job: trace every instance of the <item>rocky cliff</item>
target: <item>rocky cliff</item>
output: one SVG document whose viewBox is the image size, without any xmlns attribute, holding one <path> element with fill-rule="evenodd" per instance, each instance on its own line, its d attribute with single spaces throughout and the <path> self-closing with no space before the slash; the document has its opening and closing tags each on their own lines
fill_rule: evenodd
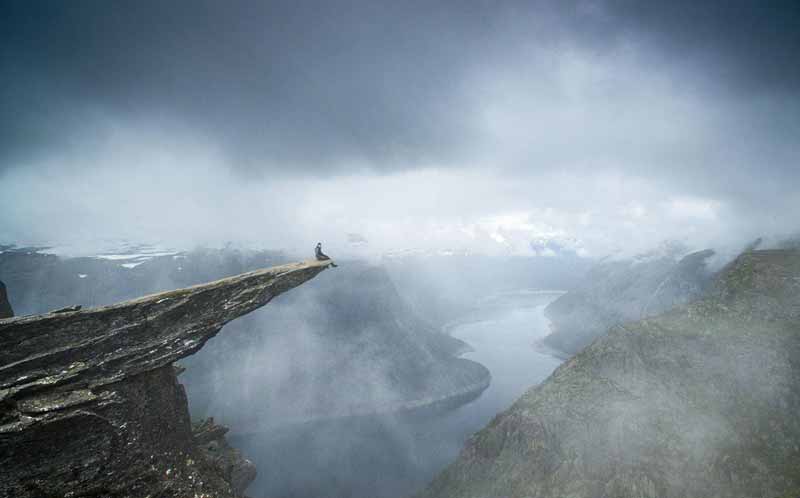
<svg viewBox="0 0 800 498">
<path fill-rule="evenodd" d="M 654 251 L 628 259 L 601 262 L 591 269 L 581 283 L 553 302 L 544 311 L 551 323 L 552 333 L 543 340 L 545 345 L 570 355 L 578 352 L 614 325 L 647 317 L 663 312 L 677 305 L 684 304 L 702 295 L 713 276 L 706 268 L 706 262 L 715 252 L 711 250 L 704 250 L 681 256 L 682 248 L 674 245 L 667 245 Z"/>
<path fill-rule="evenodd" d="M 558 368 L 548 380 L 531 390 L 469 441 L 457 461 L 437 477 L 421 497 L 652 498 L 701 497 L 779 498 L 800 496 L 800 332 L 800 251 L 772 251 L 746 252 L 723 270 L 704 298 L 655 317 L 618 326 Z"/>
<path fill-rule="evenodd" d="M 196 352 L 228 322 L 267 304 L 276 296 L 311 279 L 327 267 L 327 263 L 317 261 L 279 266 L 247 273 L 201 285 L 156 294 L 108 306 L 82 311 L 58 312 L 0 320 L 0 469 L 0 497 L 80 496 L 239 496 L 252 476 L 252 468 L 224 444 L 223 432 L 211 422 L 191 427 L 185 391 L 177 381 L 174 361 Z M 210 456 L 215 451 L 224 454 L 218 458 Z"/>
<path fill-rule="evenodd" d="M 489 372 L 477 363 L 456 357 L 468 347 L 462 342 L 439 332 L 416 313 L 396 291 L 394 280 L 384 268 L 357 261 L 343 261 L 335 273 L 324 275 L 272 302 L 270 306 L 235 321 L 226 327 L 226 333 L 183 363 L 188 369 L 180 379 L 189 394 L 192 417 L 214 417 L 236 432 L 316 419 L 460 404 L 481 392 L 489 383 Z M 234 249 L 199 249 L 178 253 L 135 245 L 93 257 L 59 257 L 37 248 L 4 248 L 0 253 L 0 276 L 14 291 L 10 297 L 17 313 L 36 313 L 75 305 L 98 306 L 170 288 L 184 287 L 288 261 L 285 255 L 277 252 Z M 406 281 L 421 278 L 419 267 L 403 268 Z"/>
<path fill-rule="evenodd" d="M 9 302 L 5 285 L 1 280 L 0 283 L 0 319 L 5 318 L 9 318 L 14 316 L 13 310 Z"/>
<path fill-rule="evenodd" d="M 17 315 L 37 314 L 77 304 L 87 307 L 103 306 L 166 290 L 186 287 L 255 270 L 289 263 L 291 259 L 280 253 L 268 251 L 242 251 L 234 249 L 198 249 L 188 252 L 176 252 L 155 248 L 136 246 L 129 248 L 123 247 L 105 254 L 89 257 L 62 257 L 47 252 L 47 248 L 0 246 L 0 277 L 10 290 L 9 298 Z"/>
</svg>

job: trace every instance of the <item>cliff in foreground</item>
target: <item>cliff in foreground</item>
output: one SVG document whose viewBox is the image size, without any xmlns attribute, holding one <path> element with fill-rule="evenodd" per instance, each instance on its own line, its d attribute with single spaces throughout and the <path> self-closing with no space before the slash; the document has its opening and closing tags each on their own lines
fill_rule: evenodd
<svg viewBox="0 0 800 498">
<path fill-rule="evenodd" d="M 649 319 L 618 326 L 558 368 L 548 380 L 531 390 L 469 441 L 457 461 L 437 477 L 421 497 L 654 498 L 698 496 L 780 498 L 800 495 L 800 363 L 800 251 L 747 251 L 722 271 L 704 298 Z"/>
<path fill-rule="evenodd" d="M 225 333 L 182 362 L 187 371 L 180 378 L 188 394 L 192 417 L 211 417 L 231 427 L 231 433 L 259 432 L 280 426 L 322 419 L 402 411 L 424 411 L 455 406 L 477 396 L 489 384 L 489 371 L 476 363 L 457 357 L 469 347 L 421 319 L 399 294 L 386 268 L 348 259 L 332 274 L 318 278 L 272 301 L 269 306 L 227 324 Z M 145 246 L 134 246 L 94 257 L 59 257 L 39 248 L 0 248 L 0 277 L 13 291 L 9 297 L 17 314 L 36 314 L 77 304 L 100 306 L 170 289 L 180 288 L 289 262 L 287 255 L 269 250 L 201 249 L 178 253 Z M 405 268 L 407 282 L 422 278 L 420 285 L 425 288 L 432 280 L 417 268 Z"/>
<path fill-rule="evenodd" d="M 81 311 L 68 311 L 0 320 L 0 469 L 0 496 L 28 497 L 51 496 L 239 496 L 252 477 L 253 470 L 223 443 L 224 430 L 210 421 L 192 428 L 184 389 L 177 381 L 174 361 L 198 351 L 225 324 L 268 303 L 274 297 L 312 279 L 329 265 L 325 262 L 312 261 L 269 268 L 179 290 L 160 293 L 109 306 Z"/>
</svg>

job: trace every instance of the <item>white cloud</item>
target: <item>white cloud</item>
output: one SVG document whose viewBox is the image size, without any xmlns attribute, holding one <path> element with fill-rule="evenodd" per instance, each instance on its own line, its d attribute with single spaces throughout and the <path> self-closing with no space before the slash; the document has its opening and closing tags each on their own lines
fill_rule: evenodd
<svg viewBox="0 0 800 498">
<path fill-rule="evenodd" d="M 680 73 L 666 72 L 636 47 L 623 45 L 600 56 L 568 45 L 527 46 L 508 55 L 498 54 L 465 79 L 473 121 L 464 126 L 479 130 L 479 139 L 462 145 L 469 163 L 432 164 L 413 157 L 406 171 L 378 174 L 355 162 L 345 175 L 320 177 L 310 172 L 247 179 L 234 172 L 231 159 L 209 139 L 190 128 L 157 120 L 132 122 L 101 119 L 86 129 L 78 147 L 60 149 L 35 164 L 9 169 L 0 178 L 0 233 L 9 242 L 94 244 L 97 239 L 120 238 L 163 243 L 169 247 L 234 242 L 306 253 L 320 239 L 333 254 L 349 251 L 362 255 L 409 249 L 540 255 L 553 249 L 531 249 L 531 242 L 552 240 L 583 255 L 643 251 L 665 239 L 681 239 L 693 247 L 737 242 L 766 233 L 796 230 L 800 211 L 796 186 L 766 177 L 752 182 L 752 145 L 745 139 L 721 148 L 742 134 L 727 135 L 741 109 L 709 100 L 708 88 L 683 84 Z M 354 247 L 346 234 L 360 234 L 370 243 Z M 783 160 L 791 160 L 793 149 L 781 150 Z M 263 170 L 278 171 L 280 167 L 272 164 Z"/>
<path fill-rule="evenodd" d="M 718 213 L 721 206 L 721 202 L 711 199 L 707 199 L 692 197 L 676 197 L 668 200 L 666 204 L 666 208 L 670 216 L 679 219 L 692 219 L 704 221 L 714 221 L 718 220 Z"/>
</svg>

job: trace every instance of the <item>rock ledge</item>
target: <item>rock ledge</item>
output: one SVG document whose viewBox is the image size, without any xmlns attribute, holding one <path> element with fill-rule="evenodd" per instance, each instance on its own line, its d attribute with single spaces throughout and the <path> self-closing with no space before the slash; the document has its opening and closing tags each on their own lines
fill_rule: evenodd
<svg viewBox="0 0 800 498">
<path fill-rule="evenodd" d="M 228 322 L 267 304 L 272 298 L 307 281 L 326 269 L 331 262 L 309 261 L 259 270 L 196 286 L 156 294 L 100 308 L 0 319 L 0 468 L 0 497 L 79 496 L 239 496 L 254 474 L 246 469 L 238 474 L 235 485 L 202 450 L 190 423 L 184 387 L 178 383 L 172 362 L 196 352 Z"/>
</svg>

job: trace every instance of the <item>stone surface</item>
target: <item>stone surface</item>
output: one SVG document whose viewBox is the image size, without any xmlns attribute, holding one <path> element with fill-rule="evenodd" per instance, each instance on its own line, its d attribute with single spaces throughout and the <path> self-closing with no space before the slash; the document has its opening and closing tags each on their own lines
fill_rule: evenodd
<svg viewBox="0 0 800 498">
<path fill-rule="evenodd" d="M 5 318 L 13 317 L 14 313 L 10 303 L 8 299 L 6 287 L 4 283 L 0 280 L 0 319 Z"/>
<path fill-rule="evenodd" d="M 376 266 L 359 260 L 338 261 L 340 267 L 271 302 L 269 306 L 227 324 L 226 332 L 182 363 L 189 369 L 180 379 L 186 388 L 193 417 L 210 417 L 231 428 L 232 433 L 260 431 L 268 427 L 330 417 L 456 405 L 478 395 L 490 380 L 487 370 L 478 364 L 456 356 L 468 349 L 464 343 L 444 334 L 424 320 L 397 290 L 384 265 Z M 288 256 L 272 251 L 255 251 L 228 247 L 220 249 L 198 249 L 177 253 L 160 253 L 145 260 L 135 259 L 149 251 L 142 247 L 110 256 L 62 258 L 29 248 L 7 249 L 0 253 L 0 278 L 14 289 L 13 300 L 17 313 L 32 314 L 78 305 L 96 307 L 168 289 L 180 288 L 286 262 Z M 438 279 L 423 277 L 435 269 L 401 265 L 405 280 L 436 294 L 438 287 L 428 285 Z M 463 285 L 475 292 L 486 291 L 482 285 Z M 485 275 L 487 261 L 477 264 Z M 476 276 L 474 267 L 468 276 Z"/>
<path fill-rule="evenodd" d="M 0 497 L 80 496 L 238 496 L 249 477 L 248 471 L 225 473 L 199 449 L 192 431 L 184 389 L 177 381 L 173 361 L 196 352 L 228 322 L 268 303 L 272 298 L 312 278 L 325 269 L 329 263 L 312 261 L 259 270 L 188 288 L 160 293 L 105 307 L 0 320 L 0 469 Z"/>
<path fill-rule="evenodd" d="M 215 423 L 213 418 L 209 418 L 193 425 L 193 434 L 195 443 L 207 461 L 211 462 L 223 477 L 231 486 L 236 494 L 241 495 L 250 483 L 255 479 L 257 472 L 255 465 L 249 460 L 243 457 L 240 451 L 230 446 L 224 436 L 228 432 L 228 428 Z"/>
<path fill-rule="evenodd" d="M 118 259 L 130 256 L 126 250 L 110 251 L 116 254 L 87 257 L 65 257 L 47 253 L 47 248 L 13 248 L 0 251 L 0 278 L 8 287 L 16 315 L 39 314 L 74 305 L 92 308 L 108 305 L 163 291 L 187 287 L 264 268 L 282 265 L 297 260 L 273 251 L 253 251 L 230 248 L 218 249 L 197 249 L 187 252 L 166 252 L 144 257 L 149 259 Z M 146 253 L 147 249 L 133 249 L 134 255 Z"/>
<path fill-rule="evenodd" d="M 704 298 L 658 316 L 616 327 L 558 368 L 548 380 L 532 389 L 469 441 L 456 462 L 439 475 L 420 497 L 653 498 L 703 497 L 771 498 L 800 496 L 800 355 L 800 251 L 754 251 L 743 254 L 721 272 Z"/>
</svg>

